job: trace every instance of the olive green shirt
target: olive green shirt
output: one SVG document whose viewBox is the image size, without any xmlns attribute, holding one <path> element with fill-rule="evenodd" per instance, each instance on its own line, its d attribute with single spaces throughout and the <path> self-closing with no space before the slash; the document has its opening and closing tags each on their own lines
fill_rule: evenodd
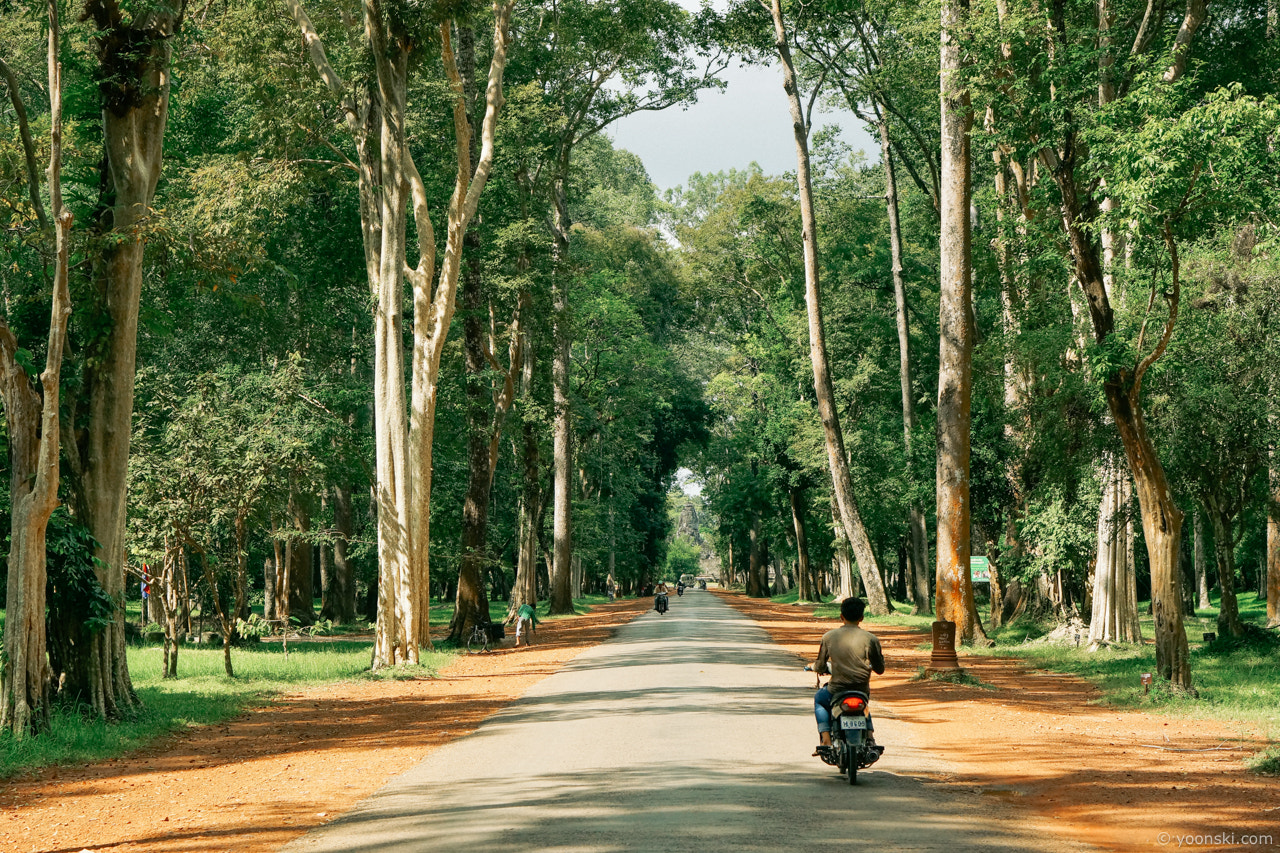
<svg viewBox="0 0 1280 853">
<path fill-rule="evenodd" d="M 862 691 L 869 694 L 870 673 L 883 674 L 886 669 L 880 642 L 876 636 L 857 626 L 845 624 L 828 632 L 823 636 L 815 669 L 818 674 L 831 674 L 828 688 L 833 695 L 850 690 Z"/>
</svg>

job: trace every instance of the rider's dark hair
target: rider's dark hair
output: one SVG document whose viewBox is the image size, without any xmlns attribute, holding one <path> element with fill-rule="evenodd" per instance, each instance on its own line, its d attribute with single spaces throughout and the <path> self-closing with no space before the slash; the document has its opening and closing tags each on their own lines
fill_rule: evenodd
<svg viewBox="0 0 1280 853">
<path fill-rule="evenodd" d="M 841 614 L 843 619 L 849 622 L 854 623 L 861 621 L 864 615 L 866 606 L 865 602 L 859 598 L 853 597 L 845 598 L 841 603 Z"/>
</svg>

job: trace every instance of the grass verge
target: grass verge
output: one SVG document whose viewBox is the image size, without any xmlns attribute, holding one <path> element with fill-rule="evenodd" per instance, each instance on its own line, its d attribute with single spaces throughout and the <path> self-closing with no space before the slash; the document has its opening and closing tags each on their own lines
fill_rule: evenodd
<svg viewBox="0 0 1280 853">
<path fill-rule="evenodd" d="M 0 733 L 0 779 L 51 765 L 87 763 L 117 757 L 174 731 L 224 721 L 283 692 L 310 685 L 366 677 L 373 643 L 369 641 L 341 641 L 332 643 L 291 643 L 287 657 L 277 643 L 232 650 L 236 679 L 225 676 L 221 648 L 182 647 L 179 654 L 178 679 L 161 679 L 162 649 L 154 646 L 128 648 L 128 665 L 141 708 L 123 720 L 109 723 L 84 716 L 79 709 L 57 706 L 51 715 L 51 730 L 35 738 L 16 739 Z M 449 655 L 433 653 L 420 675 L 431 675 L 448 661 Z"/>
<path fill-rule="evenodd" d="M 1156 672 L 1154 644 L 1117 645 L 1089 651 L 1087 637 L 1077 647 L 1034 643 L 1054 626 L 1022 620 L 992 633 L 997 645 L 989 649 L 971 648 L 968 653 L 1017 658 L 1039 669 L 1079 676 L 1095 684 L 1103 694 L 1101 702 L 1114 707 L 1137 709 L 1187 718 L 1220 720 L 1238 725 L 1242 738 L 1248 730 L 1269 742 L 1280 732 L 1280 667 L 1275 666 L 1280 653 L 1280 637 L 1259 627 L 1265 616 L 1265 602 L 1252 593 L 1240 594 L 1241 615 L 1249 633 L 1241 639 L 1220 636 L 1211 642 L 1203 639 L 1204 632 L 1216 632 L 1216 609 L 1201 609 L 1187 620 L 1193 693 L 1173 688 L 1156 677 L 1149 689 L 1141 684 L 1143 674 Z M 1280 747 L 1273 746 L 1246 762 L 1251 769 L 1266 773 L 1280 772 Z M 1145 616 L 1140 620 L 1145 639 L 1155 636 L 1151 618 Z"/>
<path fill-rule="evenodd" d="M 388 668 L 371 673 L 372 640 L 361 638 L 320 642 L 290 641 L 287 656 L 279 642 L 236 648 L 231 652 L 235 678 L 225 676 L 221 647 L 182 646 L 179 654 L 178 679 L 161 679 L 162 648 L 158 646 L 129 646 L 128 665 L 141 708 L 125 719 L 109 723 L 87 717 L 75 708 L 56 706 L 51 714 L 51 730 L 33 738 L 16 739 L 0 732 L 0 780 L 52 766 L 82 764 L 116 758 L 178 730 L 222 722 L 269 701 L 274 696 L 309 686 L 359 679 L 398 680 L 435 677 L 457 654 L 448 648 L 422 654 L 420 666 Z M 447 624 L 453 614 L 453 604 L 442 604 L 431 607 L 432 625 Z M 608 599 L 599 594 L 574 601 L 575 615 L 581 615 Z M 506 616 L 506 602 L 494 602 L 490 604 L 491 620 L 500 621 Z M 539 619 L 562 619 L 569 615 L 547 616 L 547 603 L 539 604 Z"/>
</svg>

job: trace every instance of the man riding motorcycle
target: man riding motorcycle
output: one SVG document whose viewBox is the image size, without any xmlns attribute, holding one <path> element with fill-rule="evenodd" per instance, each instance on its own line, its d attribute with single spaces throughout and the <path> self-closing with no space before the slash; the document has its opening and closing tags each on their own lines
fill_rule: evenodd
<svg viewBox="0 0 1280 853">
<path fill-rule="evenodd" d="M 814 708 L 820 740 L 820 744 L 813 754 L 818 757 L 831 748 L 831 732 L 832 724 L 831 705 L 833 696 L 849 691 L 858 691 L 869 695 L 870 674 L 884 674 L 885 666 L 881 644 L 876 636 L 860 627 L 866 605 L 861 599 L 850 597 L 841 602 L 842 625 L 826 633 L 822 638 L 816 663 L 806 667 L 820 675 L 829 674 L 831 679 L 815 693 Z M 869 715 L 867 738 L 869 745 L 875 744 Z"/>
</svg>

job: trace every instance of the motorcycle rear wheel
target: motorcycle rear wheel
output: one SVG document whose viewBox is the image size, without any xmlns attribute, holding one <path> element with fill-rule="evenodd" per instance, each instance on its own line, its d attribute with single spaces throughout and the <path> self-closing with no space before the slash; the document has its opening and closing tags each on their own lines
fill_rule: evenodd
<svg viewBox="0 0 1280 853">
<path fill-rule="evenodd" d="M 858 761 L 856 756 L 850 754 L 847 769 L 847 775 L 850 786 L 857 784 L 857 779 Z"/>
</svg>

